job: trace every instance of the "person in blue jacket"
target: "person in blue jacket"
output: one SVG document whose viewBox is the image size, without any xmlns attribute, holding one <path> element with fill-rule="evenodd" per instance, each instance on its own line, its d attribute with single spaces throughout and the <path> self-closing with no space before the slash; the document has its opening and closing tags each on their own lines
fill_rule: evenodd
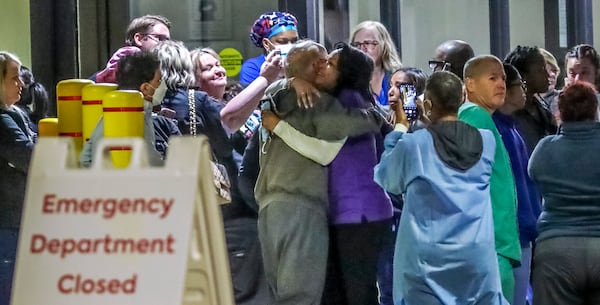
<svg viewBox="0 0 600 305">
<path fill-rule="evenodd" d="M 458 120 L 457 111 L 463 100 L 463 84 L 457 76 L 448 71 L 434 72 L 427 82 L 425 94 L 432 104 L 431 123 L 427 128 L 408 133 L 408 122 L 402 106 L 395 109 L 399 120 L 394 130 L 385 137 L 385 149 L 380 162 L 375 168 L 374 180 L 391 194 L 404 194 L 405 202 L 400 221 L 394 257 L 394 304 L 400 305 L 441 304 L 509 304 L 503 297 L 494 243 L 494 232 L 490 193 L 490 180 L 496 144 L 491 131 L 478 129 Z"/>
<path fill-rule="evenodd" d="M 513 305 L 525 305 L 527 292 L 530 280 L 531 259 L 533 244 L 537 235 L 536 224 L 541 211 L 541 196 L 537 188 L 527 173 L 529 157 L 527 146 L 516 127 L 516 123 L 513 113 L 523 108 L 526 102 L 526 92 L 527 88 L 516 68 L 509 64 L 503 63 L 506 76 L 506 97 L 503 105 L 491 115 L 508 153 L 514 178 L 517 197 L 517 216 L 521 249 L 521 265 L 513 270 L 515 280 Z"/>
</svg>

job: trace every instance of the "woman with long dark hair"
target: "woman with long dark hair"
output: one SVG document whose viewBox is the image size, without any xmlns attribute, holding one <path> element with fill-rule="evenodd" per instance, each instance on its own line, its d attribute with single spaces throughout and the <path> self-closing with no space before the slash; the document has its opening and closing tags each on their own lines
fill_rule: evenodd
<svg viewBox="0 0 600 305">
<path fill-rule="evenodd" d="M 20 100 L 15 105 L 17 106 L 26 113 L 30 122 L 30 126 L 33 132 L 37 135 L 38 131 L 38 126 L 39 120 L 47 117 L 49 108 L 49 100 L 46 88 L 40 83 L 36 81 L 32 72 L 29 68 L 22 66 L 20 70 L 20 76 L 24 84 Z"/>
</svg>

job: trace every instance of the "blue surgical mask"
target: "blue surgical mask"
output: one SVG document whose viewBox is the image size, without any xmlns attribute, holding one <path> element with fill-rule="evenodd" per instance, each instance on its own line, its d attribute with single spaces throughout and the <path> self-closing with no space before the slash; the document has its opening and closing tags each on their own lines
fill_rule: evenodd
<svg viewBox="0 0 600 305">
<path fill-rule="evenodd" d="M 289 52 L 293 46 L 293 44 L 289 43 L 288 44 L 278 45 L 277 44 L 276 49 L 280 51 L 280 54 L 283 60 L 286 58 Z"/>
</svg>

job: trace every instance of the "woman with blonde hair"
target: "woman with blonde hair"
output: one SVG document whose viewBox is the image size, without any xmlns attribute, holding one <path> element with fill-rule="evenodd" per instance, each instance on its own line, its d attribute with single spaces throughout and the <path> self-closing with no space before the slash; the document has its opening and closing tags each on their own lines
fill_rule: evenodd
<svg viewBox="0 0 600 305">
<path fill-rule="evenodd" d="M 388 97 L 389 82 L 391 73 L 402 67 L 401 61 L 397 52 L 396 47 L 388 31 L 384 25 L 376 21 L 363 21 L 355 27 L 350 36 L 350 44 L 360 49 L 371 57 L 375 64 L 373 75 L 370 83 L 372 92 L 377 102 L 387 108 L 389 106 Z"/>
<path fill-rule="evenodd" d="M 235 301 L 239 304 L 243 303 L 268 304 L 268 292 L 262 267 L 262 261 L 256 228 L 256 218 L 254 212 L 250 210 L 241 195 L 238 182 L 238 168 L 233 156 L 233 147 L 229 137 L 230 130 L 237 130 L 243 124 L 258 105 L 258 98 L 253 99 L 254 94 L 262 96 L 261 88 L 265 88 L 278 77 L 280 68 L 279 57 L 274 59 L 272 54 L 267 56 L 264 70 L 269 72 L 257 79 L 235 98 L 226 105 L 221 103 L 203 91 L 195 90 L 196 82 L 192 57 L 189 51 L 182 42 L 166 41 L 160 43 L 153 49 L 159 56 L 161 75 L 167 86 L 168 90 L 162 102 L 162 106 L 175 111 L 175 118 L 183 135 L 204 135 L 208 137 L 214 161 L 225 166 L 231 185 L 231 203 L 221 206 L 233 283 Z M 230 113 L 231 119 L 223 118 L 224 111 Z"/>
<path fill-rule="evenodd" d="M 197 88 L 205 92 L 210 96 L 221 102 L 224 102 L 225 91 L 227 84 L 227 77 L 225 68 L 221 64 L 219 55 L 212 48 L 196 48 L 190 52 L 193 65 L 195 78 L 196 80 L 195 84 Z"/>
<path fill-rule="evenodd" d="M 556 104 L 559 92 L 556 88 L 557 84 L 558 77 L 561 72 L 556 59 L 552 53 L 543 48 L 539 48 L 539 50 L 542 54 L 544 58 L 545 62 L 545 67 L 548 74 L 548 92 L 540 94 L 544 100 L 546 104 L 550 106 Z"/>
<path fill-rule="evenodd" d="M 21 63 L 17 56 L 8 52 L 0 51 L 0 304 L 8 304 L 10 296 L 20 223 L 26 188 L 27 173 L 34 145 L 33 137 L 30 133 L 23 114 L 13 105 L 20 99 L 22 90 L 24 84 L 19 75 Z"/>
</svg>

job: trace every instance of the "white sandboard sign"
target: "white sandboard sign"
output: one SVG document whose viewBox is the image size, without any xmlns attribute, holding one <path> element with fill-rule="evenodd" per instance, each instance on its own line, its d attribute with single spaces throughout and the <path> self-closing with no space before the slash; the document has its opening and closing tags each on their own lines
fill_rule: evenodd
<svg viewBox="0 0 600 305">
<path fill-rule="evenodd" d="M 108 168 L 105 149 L 99 149 L 94 160 L 102 160 L 89 169 L 76 168 L 69 144 L 65 139 L 41 138 L 36 147 L 29 176 L 11 305 L 81 305 L 128 305 L 203 304 L 210 305 L 233 304 L 232 292 L 220 212 L 212 185 L 211 170 L 199 171 L 209 167 L 209 148 L 206 138 L 173 138 L 165 167 L 147 167 L 144 147 L 142 140 L 109 140 L 98 146 L 104 148 L 115 143 L 133 145 L 133 155 L 130 168 L 122 170 Z"/>
</svg>

